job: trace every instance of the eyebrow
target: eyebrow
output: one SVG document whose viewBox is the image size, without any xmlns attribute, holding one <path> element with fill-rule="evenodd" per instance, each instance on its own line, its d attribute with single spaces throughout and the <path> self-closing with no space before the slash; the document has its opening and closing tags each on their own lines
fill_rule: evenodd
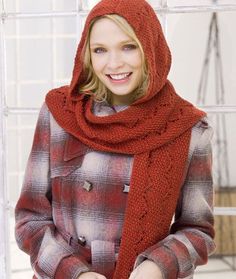
<svg viewBox="0 0 236 279">
<path fill-rule="evenodd" d="M 90 47 L 99 46 L 105 46 L 103 43 L 95 42 L 91 44 L 90 43 Z M 123 40 L 125 41 L 121 41 L 120 44 L 122 45 L 128 43 L 135 43 L 135 44 L 137 43 L 133 40 Z"/>
</svg>

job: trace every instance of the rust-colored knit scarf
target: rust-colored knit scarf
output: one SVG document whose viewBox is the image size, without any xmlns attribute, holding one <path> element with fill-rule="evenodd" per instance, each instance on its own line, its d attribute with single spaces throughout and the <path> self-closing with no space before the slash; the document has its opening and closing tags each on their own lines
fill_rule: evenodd
<svg viewBox="0 0 236 279">
<path fill-rule="evenodd" d="M 185 168 L 191 134 L 191 129 L 205 114 L 177 95 L 173 87 L 167 78 L 171 62 L 171 56 L 158 20 L 152 8 L 143 0 L 104 0 L 98 3 L 89 14 L 76 55 L 72 81 L 70 85 L 50 91 L 46 98 L 46 102 L 52 114 L 61 127 L 84 143 L 96 150 L 134 155 L 134 161 L 130 184 L 130 190 L 127 205 L 118 260 L 113 279 L 128 279 L 137 255 L 152 245 L 158 242 L 168 235 L 170 225 L 175 209 L 180 189 L 183 182 L 183 175 Z M 131 104 L 129 108 L 112 115 L 101 117 L 92 114 L 92 98 L 78 92 L 78 85 L 84 81 L 82 51 L 90 23 L 95 17 L 114 13 L 123 16 L 132 26 L 143 46 L 148 65 L 150 83 L 145 96 Z"/>
</svg>

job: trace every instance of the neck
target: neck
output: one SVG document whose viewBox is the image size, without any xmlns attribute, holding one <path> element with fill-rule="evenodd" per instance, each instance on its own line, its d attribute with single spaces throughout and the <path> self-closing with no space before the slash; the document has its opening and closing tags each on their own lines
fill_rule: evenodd
<svg viewBox="0 0 236 279">
<path fill-rule="evenodd" d="M 118 95 L 114 96 L 114 94 L 112 94 L 110 100 L 110 104 L 114 106 L 115 105 L 131 105 L 129 104 L 133 103 L 134 99 L 133 101 L 133 95 L 117 96 Z"/>
</svg>

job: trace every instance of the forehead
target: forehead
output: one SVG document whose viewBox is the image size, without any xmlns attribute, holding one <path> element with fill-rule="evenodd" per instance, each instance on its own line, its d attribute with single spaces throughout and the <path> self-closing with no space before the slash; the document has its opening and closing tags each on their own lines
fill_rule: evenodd
<svg viewBox="0 0 236 279">
<path fill-rule="evenodd" d="M 116 43 L 120 41 L 131 40 L 133 39 L 121 29 L 115 22 L 110 19 L 106 18 L 102 18 L 102 19 L 97 20 L 94 24 L 91 30 L 90 37 L 90 42 L 91 44 L 96 43 L 104 43 L 109 41 L 110 42 Z"/>
</svg>

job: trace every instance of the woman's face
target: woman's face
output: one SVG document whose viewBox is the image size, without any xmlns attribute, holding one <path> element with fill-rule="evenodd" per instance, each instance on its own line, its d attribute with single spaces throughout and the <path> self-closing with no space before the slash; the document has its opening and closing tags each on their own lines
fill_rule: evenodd
<svg viewBox="0 0 236 279">
<path fill-rule="evenodd" d="M 92 28 L 90 38 L 90 48 L 92 64 L 95 73 L 100 80 L 112 93 L 112 104 L 115 105 L 130 104 L 132 101 L 132 96 L 134 91 L 138 86 L 142 78 L 142 58 L 140 49 L 135 41 L 126 34 L 118 25 L 108 18 L 104 18 L 97 21 Z"/>
</svg>

